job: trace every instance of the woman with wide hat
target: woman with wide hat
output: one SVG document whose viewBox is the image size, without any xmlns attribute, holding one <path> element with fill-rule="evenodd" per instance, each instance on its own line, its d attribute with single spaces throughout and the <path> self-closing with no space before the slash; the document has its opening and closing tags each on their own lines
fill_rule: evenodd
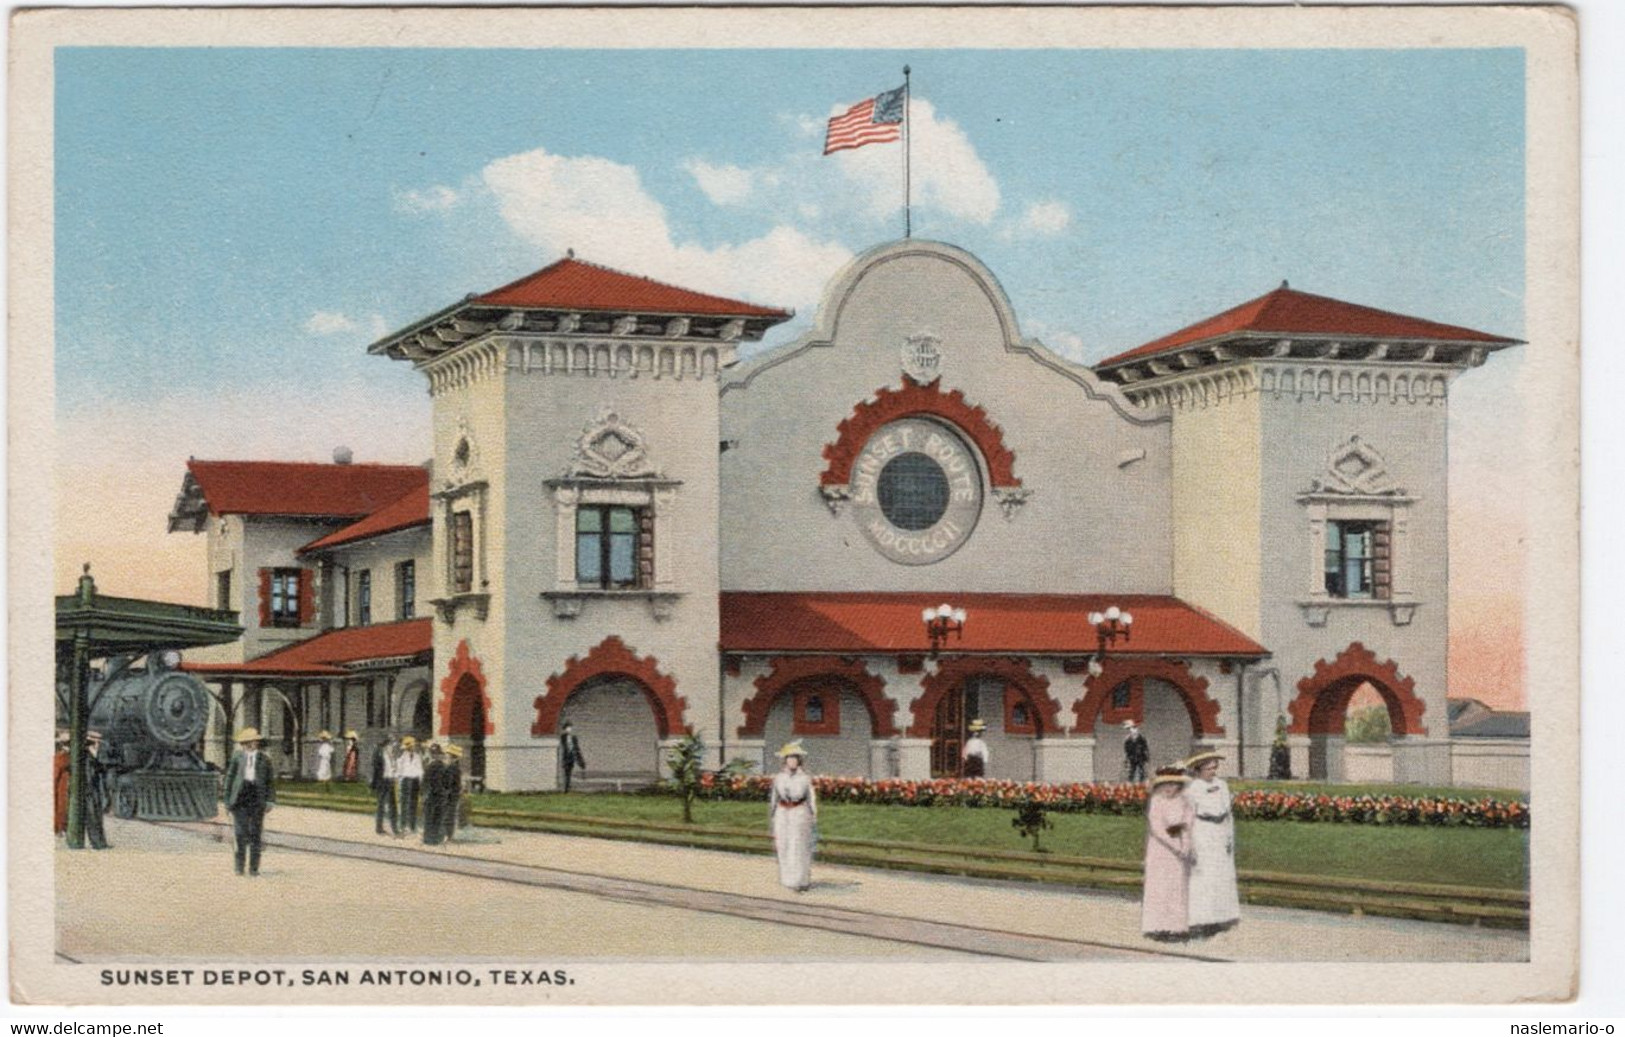
<svg viewBox="0 0 1625 1037">
<path fill-rule="evenodd" d="M 1215 751 L 1203 751 L 1186 760 L 1183 767 L 1192 775 L 1183 793 L 1194 811 L 1192 847 L 1194 854 L 1190 883 L 1188 923 L 1193 936 L 1209 936 L 1234 926 L 1239 922 L 1240 910 L 1235 857 L 1235 830 L 1230 791 L 1226 782 L 1216 774 L 1223 756 Z"/>
<path fill-rule="evenodd" d="M 983 737 L 986 727 L 985 721 L 978 719 L 970 721 L 967 727 L 969 735 L 962 752 L 962 776 L 966 778 L 980 778 L 986 776 L 989 760 L 989 753 L 987 744 Z"/>
<path fill-rule="evenodd" d="M 1147 829 L 1142 902 L 1142 932 L 1151 939 L 1165 941 L 1184 940 L 1188 935 L 1189 882 L 1191 870 L 1194 809 L 1183 793 L 1188 780 L 1180 766 L 1159 768 L 1151 782 L 1146 805 Z"/>
<path fill-rule="evenodd" d="M 332 741 L 332 733 L 327 730 L 323 730 L 317 735 L 315 780 L 319 782 L 330 782 L 333 777 L 333 758 L 335 750 Z"/>
<path fill-rule="evenodd" d="M 778 753 L 782 761 L 782 769 L 773 779 L 770 795 L 770 823 L 777 855 L 780 883 L 787 888 L 803 893 L 811 886 L 810 871 L 815 839 L 817 812 L 816 791 L 804 768 L 806 751 L 798 740 L 781 747 Z"/>
<path fill-rule="evenodd" d="M 341 774 L 344 781 L 349 782 L 357 781 L 359 776 L 359 737 L 357 732 L 349 729 L 345 734 L 345 754 L 343 758 Z"/>
</svg>

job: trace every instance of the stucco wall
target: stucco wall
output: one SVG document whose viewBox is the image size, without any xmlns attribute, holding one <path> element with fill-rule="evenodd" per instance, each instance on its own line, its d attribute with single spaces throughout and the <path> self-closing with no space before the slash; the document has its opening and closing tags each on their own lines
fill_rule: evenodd
<svg viewBox="0 0 1625 1037">
<path fill-rule="evenodd" d="M 1171 589 L 1168 424 L 1128 406 L 1116 389 L 1037 345 L 1023 346 L 998 284 L 973 258 L 952 247 L 919 241 L 892 244 L 860 257 L 832 289 L 819 313 L 819 327 L 801 342 L 737 368 L 726 377 L 722 400 L 722 500 L 723 586 L 741 590 L 924 590 L 1039 592 L 1167 592 Z M 958 390 L 1002 429 L 1004 445 L 1015 453 L 1014 473 L 1033 496 L 1007 520 L 993 498 L 983 457 L 983 506 L 973 533 L 953 554 L 932 564 L 902 565 L 887 559 L 868 541 L 854 507 L 832 515 L 819 489 L 826 447 L 837 439 L 839 425 L 883 387 L 902 387 L 901 351 L 909 337 L 925 332 L 940 338 L 942 390 Z"/>
<path fill-rule="evenodd" d="M 328 553 L 335 567 L 335 581 L 345 581 L 349 593 L 339 595 L 339 601 L 346 608 L 334 612 L 334 626 L 353 626 L 359 623 L 358 581 L 361 571 L 370 572 L 371 592 L 371 625 L 401 621 L 399 594 L 399 563 L 408 560 L 414 561 L 415 579 L 414 614 L 419 618 L 433 614 L 428 583 L 433 565 L 431 532 L 427 526 L 410 529 L 359 542 Z"/>
<path fill-rule="evenodd" d="M 1458 738 L 1451 741 L 1452 783 L 1461 786 L 1514 789 L 1527 791 L 1530 787 L 1530 742 L 1526 739 L 1498 739 Z"/>
</svg>

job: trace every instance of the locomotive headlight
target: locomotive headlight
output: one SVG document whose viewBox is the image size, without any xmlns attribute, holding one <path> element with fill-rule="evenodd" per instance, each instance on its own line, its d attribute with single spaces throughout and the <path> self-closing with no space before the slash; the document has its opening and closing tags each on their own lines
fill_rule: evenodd
<svg viewBox="0 0 1625 1037">
<path fill-rule="evenodd" d="M 163 669 L 170 670 L 177 669 L 181 663 L 182 657 L 179 651 L 173 649 L 169 649 L 161 652 L 158 659 L 160 665 Z"/>
</svg>

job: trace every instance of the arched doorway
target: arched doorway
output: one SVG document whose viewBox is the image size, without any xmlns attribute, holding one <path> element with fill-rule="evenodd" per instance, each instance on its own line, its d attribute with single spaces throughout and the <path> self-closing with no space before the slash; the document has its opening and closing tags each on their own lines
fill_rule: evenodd
<svg viewBox="0 0 1625 1037">
<path fill-rule="evenodd" d="M 653 656 L 639 656 L 617 636 L 610 635 L 583 656 L 570 656 L 561 672 L 547 678 L 547 692 L 533 700 L 537 714 L 530 733 L 536 737 L 556 736 L 567 722 L 572 725 L 587 764 L 589 778 L 595 783 L 608 782 L 616 786 L 652 781 L 661 775 L 661 741 L 685 732 L 686 700 L 676 693 L 676 680 L 661 671 Z"/>
<path fill-rule="evenodd" d="M 557 725 L 571 724 L 588 763 L 588 775 L 593 779 L 633 783 L 652 782 L 660 777 L 660 732 L 656 715 L 642 686 L 630 677 L 610 674 L 585 683 L 570 694 L 560 711 Z"/>
<path fill-rule="evenodd" d="M 1073 732 L 1096 737 L 1093 778 L 1098 781 L 1123 781 L 1128 773 L 1124 743 L 1128 734 L 1125 725 L 1131 722 L 1139 726 L 1150 750 L 1149 770 L 1179 762 L 1193 753 L 1198 739 L 1223 737 L 1225 728 L 1219 723 L 1220 704 L 1207 693 L 1208 681 L 1192 673 L 1187 662 L 1154 657 L 1108 656 L 1099 675 L 1088 678 L 1085 696 L 1073 707 L 1078 720 Z"/>
<path fill-rule="evenodd" d="M 488 729 L 487 717 L 482 684 L 473 674 L 463 673 L 452 691 L 448 709 L 446 734 L 452 737 L 467 739 L 468 745 L 467 773 L 470 777 L 483 782 L 486 774 L 485 740 Z"/>
<path fill-rule="evenodd" d="M 1129 723 L 1137 726 L 1150 751 L 1147 773 L 1159 767 L 1172 765 L 1192 755 L 1201 732 L 1199 722 L 1193 717 L 1180 688 L 1171 682 L 1157 677 L 1134 677 L 1118 683 L 1103 700 L 1096 726 L 1097 741 L 1094 756 L 1094 777 L 1096 781 L 1111 782 L 1126 780 L 1129 772 L 1125 748 Z"/>
<path fill-rule="evenodd" d="M 1392 754 L 1360 750 L 1352 762 L 1347 750 L 1350 707 L 1367 701 L 1380 702 L 1387 714 L 1390 737 L 1427 734 L 1422 718 L 1426 705 L 1414 694 L 1414 680 L 1401 674 L 1394 660 L 1380 661 L 1360 643 L 1355 641 L 1329 662 L 1323 659 L 1316 663 L 1314 673 L 1298 681 L 1299 694 L 1289 704 L 1289 733 L 1309 738 L 1308 779 L 1325 781 L 1382 780 L 1381 768 L 1386 763 L 1388 780 L 1393 780 Z"/>
<path fill-rule="evenodd" d="M 433 705 L 428 687 L 425 685 L 416 691 L 415 695 L 410 701 L 410 722 L 409 733 L 420 742 L 431 739 L 433 735 Z"/>
<path fill-rule="evenodd" d="M 794 682 L 778 693 L 768 710 L 762 732 L 764 747 L 763 772 L 770 772 L 778 766 L 774 754 L 779 746 L 794 740 L 801 741 L 810 754 L 810 766 L 817 774 L 872 777 L 871 748 L 874 731 L 869 709 L 855 687 L 838 676 L 813 676 Z"/>
<path fill-rule="evenodd" d="M 1059 703 L 1047 694 L 1048 680 L 1034 673 L 1026 659 L 958 657 L 940 662 L 936 672 L 921 682 L 924 694 L 910 705 L 913 719 L 909 735 L 931 738 L 931 770 L 934 777 L 953 777 L 962 774 L 963 749 L 972 722 L 979 720 L 986 724 L 983 736 L 989 752 L 988 778 L 1028 782 L 1036 778 L 1038 769 L 1036 743 L 1046 732 L 1058 731 Z"/>
<path fill-rule="evenodd" d="M 736 730 L 741 739 L 762 741 L 762 767 L 765 773 L 777 769 L 776 750 L 788 741 L 800 739 L 812 756 L 811 765 L 818 773 L 874 777 L 874 740 L 890 738 L 899 733 L 894 718 L 899 705 L 884 694 L 885 680 L 869 672 L 860 659 L 811 656 L 781 656 L 772 658 L 769 671 L 755 679 L 756 694 L 743 704 L 744 723 Z"/>
</svg>

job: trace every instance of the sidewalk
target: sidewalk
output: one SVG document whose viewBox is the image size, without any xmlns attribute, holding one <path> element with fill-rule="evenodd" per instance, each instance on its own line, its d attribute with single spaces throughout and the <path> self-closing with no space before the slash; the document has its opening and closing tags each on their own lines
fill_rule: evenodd
<svg viewBox="0 0 1625 1037">
<path fill-rule="evenodd" d="M 799 895 L 778 886 L 771 857 L 529 832 L 474 830 L 479 841 L 423 850 L 599 876 L 665 883 L 697 890 L 777 899 L 790 904 L 819 904 L 869 913 L 1004 930 L 1033 936 L 1098 941 L 1155 951 L 1167 948 L 1140 937 L 1138 900 L 1109 893 L 814 864 L 814 889 Z M 1187 948 L 1199 954 L 1244 961 L 1518 961 L 1528 959 L 1528 933 L 1466 926 L 1244 905 L 1243 923 L 1237 929 Z M 283 806 L 269 814 L 267 829 L 392 846 L 409 841 L 374 834 L 371 816 Z"/>
</svg>

